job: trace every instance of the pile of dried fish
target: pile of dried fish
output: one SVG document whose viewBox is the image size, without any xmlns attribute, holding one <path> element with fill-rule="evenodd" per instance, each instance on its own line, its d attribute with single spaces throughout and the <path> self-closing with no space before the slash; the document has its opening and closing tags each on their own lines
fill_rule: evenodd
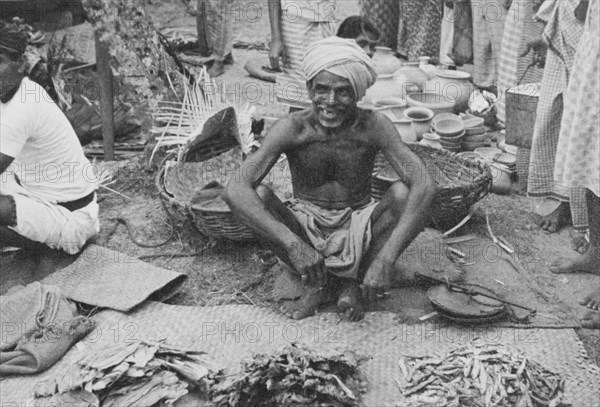
<svg viewBox="0 0 600 407">
<path fill-rule="evenodd" d="M 364 391 L 364 383 L 357 378 L 358 362 L 356 358 L 347 354 L 317 354 L 295 346 L 289 346 L 274 355 L 258 355 L 244 364 L 242 371 L 235 375 L 226 377 L 211 388 L 212 401 L 217 407 L 230 406 L 251 406 L 255 407 L 300 405 L 345 407 L 356 406 L 358 402 L 357 393 Z"/>
<path fill-rule="evenodd" d="M 409 356 L 399 359 L 399 365 L 404 377 L 404 383 L 398 383 L 407 402 L 415 402 L 422 406 L 433 405 L 452 405 L 468 407 L 509 406 L 532 406 L 560 407 L 564 390 L 564 379 L 535 362 L 526 358 L 522 353 L 499 344 L 486 344 L 476 341 L 466 346 L 460 347 L 449 352 L 442 358 Z"/>
<path fill-rule="evenodd" d="M 136 341 L 136 342 L 112 344 L 101 349 L 83 349 L 81 357 L 72 364 L 68 365 L 52 379 L 36 384 L 35 397 L 53 397 L 50 401 L 52 405 L 63 405 L 77 401 L 79 406 L 96 406 L 100 404 L 104 407 L 129 406 L 133 405 L 144 406 L 151 406 L 161 401 L 171 403 L 188 393 L 188 386 L 192 386 L 203 392 L 207 391 L 210 381 L 209 376 L 218 370 L 212 363 L 202 358 L 203 352 L 176 349 L 159 342 Z"/>
</svg>

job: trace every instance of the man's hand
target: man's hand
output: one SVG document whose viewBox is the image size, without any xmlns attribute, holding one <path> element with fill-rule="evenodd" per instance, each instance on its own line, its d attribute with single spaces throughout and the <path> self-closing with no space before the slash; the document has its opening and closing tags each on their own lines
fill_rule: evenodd
<svg viewBox="0 0 600 407">
<path fill-rule="evenodd" d="M 361 286 L 364 302 L 374 302 L 377 298 L 379 296 L 389 289 L 391 282 L 391 275 L 393 268 L 393 262 L 389 261 L 383 261 L 376 257 L 368 268 Z"/>
<path fill-rule="evenodd" d="M 545 63 L 548 45 L 542 38 L 537 38 L 537 39 L 530 41 L 526 44 L 525 50 L 523 52 L 520 57 L 526 56 L 529 52 L 533 51 L 533 60 L 538 67 L 544 67 Z"/>
<path fill-rule="evenodd" d="M 287 249 L 288 257 L 295 269 L 301 276 L 303 285 L 308 286 L 322 288 L 326 285 L 327 272 L 323 256 L 311 246 L 299 238 L 297 241 L 289 245 Z"/>
<path fill-rule="evenodd" d="M 284 45 L 282 41 L 278 39 L 271 40 L 269 55 L 270 61 L 270 65 L 272 69 L 278 71 L 282 71 L 279 63 L 280 57 L 284 66 L 287 66 L 288 60 L 287 52 Z"/>
</svg>

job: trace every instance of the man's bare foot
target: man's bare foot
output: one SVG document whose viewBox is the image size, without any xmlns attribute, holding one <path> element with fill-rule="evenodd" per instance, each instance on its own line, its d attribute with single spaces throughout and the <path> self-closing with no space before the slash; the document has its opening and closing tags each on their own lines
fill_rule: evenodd
<svg viewBox="0 0 600 407">
<path fill-rule="evenodd" d="M 584 299 L 580 301 L 580 304 L 594 310 L 598 310 L 600 307 L 600 289 L 599 289 L 587 295 Z"/>
<path fill-rule="evenodd" d="M 283 314 L 292 319 L 302 319 L 311 316 L 315 314 L 319 306 L 327 300 L 327 296 L 324 290 L 320 290 L 313 288 L 306 288 L 302 297 L 288 306 L 283 305 L 280 309 Z"/>
<path fill-rule="evenodd" d="M 592 329 L 600 329 L 600 312 L 596 311 L 590 311 L 582 320 L 581 324 L 583 328 Z"/>
<path fill-rule="evenodd" d="M 213 78 L 217 77 L 221 75 L 225 72 L 224 65 L 223 61 L 219 61 L 215 60 L 212 65 L 208 70 L 208 73 L 211 78 Z"/>
<path fill-rule="evenodd" d="M 573 233 L 571 237 L 571 248 L 581 254 L 583 254 L 588 250 L 589 246 L 589 242 L 586 237 L 586 233 L 574 232 Z"/>
<path fill-rule="evenodd" d="M 548 233 L 556 233 L 561 229 L 569 224 L 570 216 L 570 211 L 569 204 L 565 202 L 561 202 L 559 206 L 551 213 L 545 216 L 543 216 L 539 223 L 542 230 Z"/>
<path fill-rule="evenodd" d="M 347 317 L 350 321 L 359 321 L 364 318 L 365 312 L 361 295 L 360 288 L 358 281 L 351 279 L 345 279 L 342 284 L 337 304 L 340 309 L 344 311 Z"/>
<path fill-rule="evenodd" d="M 575 259 L 570 259 L 562 258 L 552 263 L 550 267 L 550 272 L 557 274 L 573 273 L 580 272 L 585 273 L 600 274 L 600 247 L 595 247 L 591 246 L 587 251 L 587 252 Z"/>
</svg>

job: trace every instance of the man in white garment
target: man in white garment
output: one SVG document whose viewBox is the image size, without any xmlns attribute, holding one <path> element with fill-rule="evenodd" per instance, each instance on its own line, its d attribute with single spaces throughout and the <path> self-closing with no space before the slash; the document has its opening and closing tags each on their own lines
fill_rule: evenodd
<svg viewBox="0 0 600 407">
<path fill-rule="evenodd" d="M 71 254 L 78 253 L 89 239 L 99 232 L 98 206 L 95 193 L 96 185 L 95 171 L 84 155 L 82 147 L 68 119 L 41 86 L 23 75 L 23 53 L 27 45 L 27 36 L 15 25 L 0 21 L 0 187 L 0 245 L 30 248 L 38 248 L 40 243 L 54 249 L 59 249 Z"/>
</svg>

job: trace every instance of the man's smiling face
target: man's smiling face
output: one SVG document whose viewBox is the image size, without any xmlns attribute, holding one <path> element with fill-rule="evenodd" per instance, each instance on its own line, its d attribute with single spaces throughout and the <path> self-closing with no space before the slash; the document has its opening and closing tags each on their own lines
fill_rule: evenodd
<svg viewBox="0 0 600 407">
<path fill-rule="evenodd" d="M 349 80 L 326 71 L 320 71 L 312 80 L 308 82 L 308 88 L 313 107 L 319 121 L 324 127 L 338 127 L 347 120 L 352 118 L 355 113 L 357 100 L 352 86 Z"/>
</svg>

